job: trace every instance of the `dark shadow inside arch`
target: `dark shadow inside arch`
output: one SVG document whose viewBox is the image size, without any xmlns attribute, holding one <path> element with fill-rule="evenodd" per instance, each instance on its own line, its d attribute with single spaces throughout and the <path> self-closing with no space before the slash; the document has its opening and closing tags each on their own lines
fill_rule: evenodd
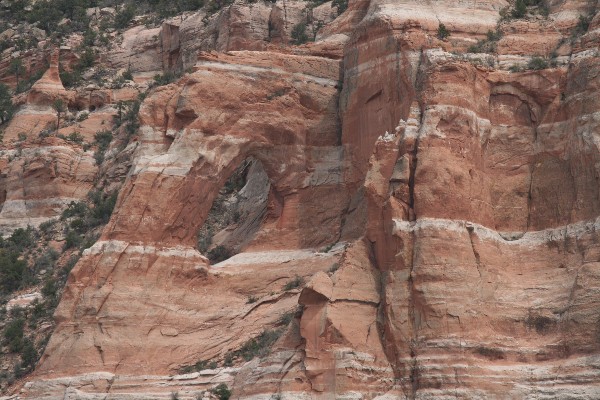
<svg viewBox="0 0 600 400">
<path fill-rule="evenodd" d="M 260 161 L 253 157 L 247 157 L 235 170 L 220 190 L 198 235 L 198 249 L 210 259 L 212 265 L 223 261 L 238 253 L 251 242 L 260 228 L 267 214 L 268 199 L 271 186 L 269 178 Z"/>
</svg>

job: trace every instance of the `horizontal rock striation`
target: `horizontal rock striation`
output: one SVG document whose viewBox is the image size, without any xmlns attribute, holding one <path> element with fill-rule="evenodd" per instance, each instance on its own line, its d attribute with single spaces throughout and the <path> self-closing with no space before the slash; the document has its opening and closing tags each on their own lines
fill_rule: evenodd
<svg viewBox="0 0 600 400">
<path fill-rule="evenodd" d="M 506 1 L 424 3 L 413 1 L 350 1 L 347 10 L 320 30 L 315 43 L 289 48 L 283 47 L 304 12 L 298 2 L 235 4 L 209 17 L 200 12 L 171 20 L 151 31 L 140 27 L 127 31 L 121 48 L 108 61 L 123 68 L 124 53 L 135 58 L 140 73 L 183 68 L 190 70 L 174 83 L 153 89 L 142 103 L 132 166 L 121 189 L 113 215 L 97 243 L 86 251 L 71 274 L 55 316 L 58 325 L 36 370 L 20 394 L 22 398 L 169 398 L 172 392 L 191 399 L 222 382 L 232 388 L 234 399 L 506 399 L 529 398 L 590 399 L 600 398 L 600 274 L 598 228 L 600 222 L 598 120 L 598 18 L 586 5 L 570 1 L 549 5 L 547 18 L 532 12 L 525 19 L 500 19 Z M 258 160 L 268 178 L 266 205 L 239 253 L 221 262 L 211 262 L 195 248 L 197 235 L 228 178 L 247 159 Z M 245 359 L 234 357 L 249 341 L 277 331 L 269 352 Z M 494 54 L 460 54 L 498 28 Z M 517 72 L 521 66 L 554 52 L 553 65 Z M 184 368 L 200 361 L 214 361 L 218 366 L 187 374 Z M 590 15 L 588 31 L 572 34 L 582 14 Z M 332 5 L 326 4 L 311 14 L 328 18 Z M 441 22 L 451 32 L 448 38 L 438 33 Z M 12 171 L 2 182 L 9 187 Z"/>
</svg>

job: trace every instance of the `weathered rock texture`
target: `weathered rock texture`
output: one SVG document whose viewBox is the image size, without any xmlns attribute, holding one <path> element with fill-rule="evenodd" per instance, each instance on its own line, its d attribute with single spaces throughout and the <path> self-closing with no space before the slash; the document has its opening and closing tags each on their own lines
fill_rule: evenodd
<svg viewBox="0 0 600 400">
<path fill-rule="evenodd" d="M 423 3 L 416 1 L 351 1 L 347 11 L 322 29 L 314 45 L 281 48 L 273 43 L 286 42 L 290 24 L 280 21 L 284 4 L 236 4 L 202 22 L 202 12 L 149 31 L 139 27 L 126 33 L 122 51 L 108 61 L 125 68 L 125 53 L 142 72 L 192 67 L 191 71 L 173 84 L 154 89 L 141 106 L 137 149 L 113 215 L 99 240 L 75 266 L 55 316 L 58 325 L 33 376 L 20 394 L 25 398 L 168 398 L 174 392 L 187 399 L 223 381 L 233 388 L 233 398 L 266 399 L 278 394 L 289 399 L 491 399 L 543 398 L 594 399 L 600 397 L 600 286 L 598 109 L 600 16 L 595 15 L 583 36 L 566 43 L 580 15 L 591 12 L 587 5 L 569 1 L 550 6 L 549 16 L 500 23 L 504 35 L 484 67 L 474 54 L 457 55 L 495 28 L 505 1 Z M 270 182 L 267 207 L 261 226 L 239 254 L 213 266 L 195 247 L 196 236 L 221 188 L 235 169 L 249 157 L 260 161 Z M 200 360 L 220 361 L 267 328 L 284 330 L 269 355 L 229 367 L 176 376 L 179 369 Z M 538 71 L 508 72 L 509 65 L 526 64 L 534 54 L 548 54 L 560 49 L 557 67 Z M 440 21 L 452 32 L 446 41 L 436 37 Z M 287 3 L 289 15 L 299 14 L 297 3 Z M 296 312 L 288 325 L 279 319 L 287 312 Z M 302 277 L 307 285 L 298 287 L 286 284 Z"/>
</svg>

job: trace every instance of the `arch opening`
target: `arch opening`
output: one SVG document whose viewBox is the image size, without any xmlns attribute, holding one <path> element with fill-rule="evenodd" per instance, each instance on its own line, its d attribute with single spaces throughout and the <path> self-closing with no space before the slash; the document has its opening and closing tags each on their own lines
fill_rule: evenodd
<svg viewBox="0 0 600 400">
<path fill-rule="evenodd" d="M 212 265 L 223 261 L 240 252 L 251 242 L 260 228 L 267 214 L 271 184 L 268 176 L 261 161 L 253 157 L 247 157 L 234 171 L 222 187 L 214 201 L 206 219 L 198 234 L 197 246 L 200 251 L 208 257 Z"/>
</svg>

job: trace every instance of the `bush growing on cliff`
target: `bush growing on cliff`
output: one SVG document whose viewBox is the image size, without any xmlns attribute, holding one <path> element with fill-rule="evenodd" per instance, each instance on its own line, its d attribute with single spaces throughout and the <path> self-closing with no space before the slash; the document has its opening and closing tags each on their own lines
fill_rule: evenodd
<svg viewBox="0 0 600 400">
<path fill-rule="evenodd" d="M 26 91 L 30 89 L 36 81 L 40 79 L 47 68 L 47 65 L 44 69 L 40 69 L 32 73 L 30 71 L 30 76 L 27 78 L 20 81 L 15 90 L 16 93 L 21 93 Z"/>
<path fill-rule="evenodd" d="M 63 212 L 61 216 L 61 221 L 75 216 L 80 217 L 84 217 L 87 211 L 87 205 L 82 201 L 77 202 L 71 201 L 67 207 Z"/>
<path fill-rule="evenodd" d="M 105 153 L 109 146 L 113 138 L 112 132 L 105 130 L 101 131 L 95 133 L 94 138 L 95 139 L 94 144 L 98 147 L 94 155 L 95 160 L 97 165 L 101 165 L 104 160 Z"/>
<path fill-rule="evenodd" d="M 526 0 L 516 0 L 514 7 L 514 8 L 511 13 L 512 17 L 515 18 L 522 18 L 526 15 L 527 11 L 527 5 L 525 1 Z"/>
<path fill-rule="evenodd" d="M 76 232 L 72 230 L 68 230 L 63 246 L 63 251 L 65 251 L 69 249 L 74 248 L 79 246 L 83 240 L 83 238 Z"/>
<path fill-rule="evenodd" d="M 133 75 L 130 69 L 126 69 L 122 74 L 122 78 L 125 80 L 133 81 Z"/>
<path fill-rule="evenodd" d="M 81 54 L 78 62 L 74 65 L 72 70 L 70 71 L 65 70 L 60 64 L 59 67 L 59 76 L 61 81 L 66 88 L 70 88 L 78 85 L 82 80 L 82 76 L 83 72 L 94 65 L 96 56 L 94 52 L 91 48 L 87 47 Z"/>
<path fill-rule="evenodd" d="M 185 11 L 193 11 L 202 8 L 206 2 L 203 0 L 178 0 L 174 1 L 170 0 L 148 0 L 148 4 L 150 5 L 151 9 L 155 11 L 160 17 L 165 18 L 178 14 Z"/>
<path fill-rule="evenodd" d="M 76 131 L 71 133 L 66 137 L 67 141 L 81 145 L 82 144 L 83 144 L 84 139 L 83 135 L 79 132 Z"/>
<path fill-rule="evenodd" d="M 97 225 L 107 223 L 111 216 L 115 206 L 118 194 L 118 192 L 114 192 L 109 194 L 105 194 L 101 191 L 95 191 L 91 192 L 89 196 L 93 203 L 93 207 L 91 210 L 91 216 L 95 219 L 94 223 Z"/>
<path fill-rule="evenodd" d="M 135 7 L 131 4 L 121 7 L 114 17 L 114 27 L 117 29 L 122 29 L 126 27 L 135 15 L 136 11 Z"/>
<path fill-rule="evenodd" d="M 14 107 L 12 101 L 12 97 L 9 90 L 8 86 L 4 84 L 0 83 L 0 123 L 5 123 L 11 119 L 14 111 Z"/>
<path fill-rule="evenodd" d="M 169 84 L 173 82 L 179 78 L 179 76 L 171 71 L 168 71 L 163 74 L 158 74 L 153 77 L 155 86 L 161 86 Z"/>
<path fill-rule="evenodd" d="M 277 321 L 277 325 L 284 326 L 282 327 L 287 327 L 294 318 L 296 314 L 296 313 L 295 309 L 294 311 L 290 311 L 283 314 Z"/>
<path fill-rule="evenodd" d="M 304 44 L 305 43 L 309 41 L 309 37 L 306 32 L 306 28 L 307 26 L 305 22 L 300 22 L 293 27 L 291 34 L 292 43 L 296 45 Z"/>
<path fill-rule="evenodd" d="M 468 52 L 473 53 L 496 53 L 497 42 L 502 38 L 502 32 L 498 29 L 494 31 L 490 30 L 489 29 L 486 35 L 486 39 L 477 41 L 477 44 L 473 45 L 468 48 Z"/>
<path fill-rule="evenodd" d="M 342 14 L 348 7 L 348 0 L 333 0 L 332 3 L 332 7 L 336 7 L 338 12 L 338 14 Z"/>
<path fill-rule="evenodd" d="M 26 228 L 17 228 L 11 235 L 7 240 L 2 243 L 2 247 L 9 248 L 18 253 L 22 252 L 24 249 L 29 248 L 34 245 L 37 238 L 37 234 L 34 228 L 29 226 Z"/>
<path fill-rule="evenodd" d="M 6 325 L 3 334 L 4 340 L 4 344 L 8 346 L 9 351 L 15 353 L 20 352 L 23 347 L 24 343 L 24 334 L 25 320 L 21 317 L 14 319 Z"/>
<path fill-rule="evenodd" d="M 24 341 L 23 347 L 21 351 L 21 363 L 15 371 L 16 378 L 19 378 L 28 373 L 32 371 L 38 359 L 38 353 L 35 348 L 34 344 L 32 340 L 27 338 Z"/>
<path fill-rule="evenodd" d="M 9 65 L 9 72 L 15 75 L 17 86 L 19 85 L 20 78 L 21 78 L 23 74 L 25 74 L 26 70 L 21 59 L 16 58 L 11 61 Z"/>
<path fill-rule="evenodd" d="M 543 58 L 538 56 L 534 56 L 529 62 L 526 67 L 531 70 L 542 70 L 548 68 L 548 62 L 547 60 Z"/>
<path fill-rule="evenodd" d="M 26 261 L 18 259 L 18 253 L 5 250 L 6 249 L 0 249 L 0 289 L 5 293 L 10 293 L 20 288 L 26 268 Z"/>
<path fill-rule="evenodd" d="M 245 361 L 249 361 L 256 357 L 263 357 L 269 354 L 271 348 L 281 336 L 283 332 L 283 329 L 278 329 L 276 330 L 266 330 L 256 337 L 251 339 L 244 343 L 240 349 L 228 353 L 225 357 L 225 365 L 231 365 L 235 359 L 241 358 Z"/>
<path fill-rule="evenodd" d="M 210 390 L 211 393 L 218 397 L 219 400 L 228 400 L 231 396 L 231 391 L 225 383 L 222 383 Z"/>
<path fill-rule="evenodd" d="M 180 367 L 179 373 L 185 374 L 202 371 L 208 369 L 215 369 L 218 367 L 216 361 L 211 361 L 201 360 L 192 365 L 188 365 L 181 368 Z"/>
<path fill-rule="evenodd" d="M 118 192 L 114 192 L 106 194 L 99 190 L 90 192 L 88 196 L 91 201 L 91 207 L 83 201 L 77 202 L 71 202 L 67 208 L 62 212 L 61 221 L 70 218 L 75 218 L 71 221 L 70 226 L 73 230 L 69 231 L 67 237 L 68 248 L 74 247 L 79 245 L 82 241 L 72 236 L 78 232 L 83 233 L 94 227 L 107 223 L 111 216 L 116 203 Z"/>
<path fill-rule="evenodd" d="M 127 104 L 127 110 L 124 115 L 122 123 L 124 123 L 126 132 L 130 135 L 133 135 L 139 128 L 139 121 L 138 116 L 141 104 L 144 98 L 141 94 L 136 100 Z"/>
<path fill-rule="evenodd" d="M 290 281 L 284 286 L 283 290 L 285 291 L 289 291 L 293 289 L 299 288 L 305 284 L 305 279 L 297 275 L 296 275 L 294 279 Z"/>
<path fill-rule="evenodd" d="M 578 21 L 578 22 L 573 31 L 571 35 L 571 38 L 575 38 L 579 36 L 580 36 L 588 31 L 590 22 L 591 22 L 591 17 L 589 16 L 585 17 L 587 16 L 580 15 Z"/>
<path fill-rule="evenodd" d="M 438 39 L 443 40 L 444 40 L 450 36 L 450 32 L 443 23 L 440 23 L 438 27 L 437 34 Z"/>
<path fill-rule="evenodd" d="M 536 11 L 543 16 L 546 17 L 548 16 L 550 11 L 548 6 L 544 0 L 516 0 L 512 7 L 506 7 L 500 11 L 501 20 L 507 20 L 512 18 L 516 19 L 525 18 L 529 12 L 528 7 L 537 7 L 531 11 Z"/>
</svg>

